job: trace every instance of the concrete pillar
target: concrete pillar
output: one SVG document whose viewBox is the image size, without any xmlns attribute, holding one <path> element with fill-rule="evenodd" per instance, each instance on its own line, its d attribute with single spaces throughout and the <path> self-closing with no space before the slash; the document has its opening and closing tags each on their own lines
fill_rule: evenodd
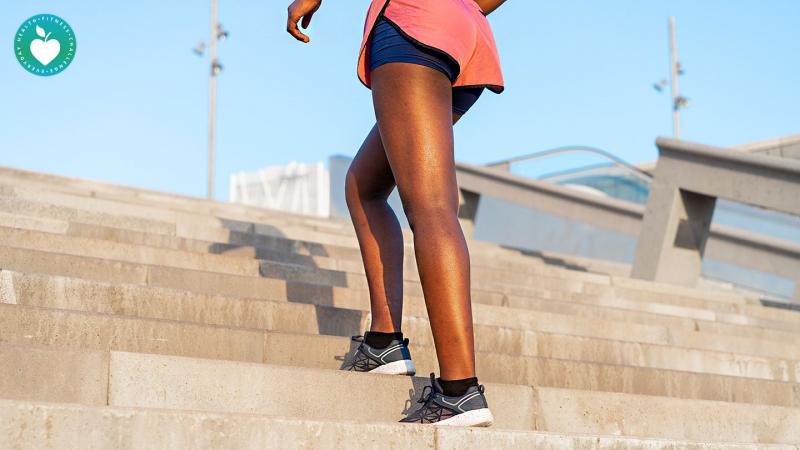
<svg viewBox="0 0 800 450">
<path fill-rule="evenodd" d="M 459 206 L 458 215 L 464 235 L 468 239 L 472 238 L 480 199 L 480 194 L 462 189 L 459 189 Z"/>
<path fill-rule="evenodd" d="M 657 176 L 652 185 L 645 214 L 637 244 L 632 276 L 640 279 L 691 286 L 695 286 L 701 273 L 702 259 L 717 198 L 679 189 L 672 183 L 659 181 Z"/>
</svg>

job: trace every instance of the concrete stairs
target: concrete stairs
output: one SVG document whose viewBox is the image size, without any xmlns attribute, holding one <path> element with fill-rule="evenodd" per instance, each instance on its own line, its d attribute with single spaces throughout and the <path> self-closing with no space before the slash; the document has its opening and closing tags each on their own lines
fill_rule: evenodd
<svg viewBox="0 0 800 450">
<path fill-rule="evenodd" d="M 438 369 L 413 254 L 411 235 L 407 235 L 404 330 L 421 377 L 394 377 L 337 371 L 354 345 L 349 336 L 362 333 L 369 323 L 369 298 L 356 241 L 350 224 L 83 180 L 0 168 L 0 448 L 609 448 L 632 449 L 697 448 L 800 448 L 800 312 L 764 307 L 757 299 L 733 291 L 680 288 L 590 270 L 579 260 L 551 260 L 477 241 L 470 241 L 478 371 L 497 421 L 491 429 L 450 429 L 395 423 L 414 406 L 429 373 Z"/>
</svg>

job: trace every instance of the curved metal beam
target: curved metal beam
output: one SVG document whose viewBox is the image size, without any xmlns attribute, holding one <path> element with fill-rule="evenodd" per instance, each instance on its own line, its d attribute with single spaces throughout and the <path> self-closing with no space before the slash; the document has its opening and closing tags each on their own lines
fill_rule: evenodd
<svg viewBox="0 0 800 450">
<path fill-rule="evenodd" d="M 486 167 L 503 167 L 509 171 L 511 164 L 526 161 L 548 157 L 558 154 L 572 152 L 582 152 L 596 154 L 612 162 L 617 166 L 629 171 L 644 178 L 648 181 L 652 180 L 652 175 L 647 172 L 632 165 L 608 152 L 598 148 L 587 146 L 564 146 L 537 152 L 519 156 L 495 162 L 483 165 Z"/>
</svg>

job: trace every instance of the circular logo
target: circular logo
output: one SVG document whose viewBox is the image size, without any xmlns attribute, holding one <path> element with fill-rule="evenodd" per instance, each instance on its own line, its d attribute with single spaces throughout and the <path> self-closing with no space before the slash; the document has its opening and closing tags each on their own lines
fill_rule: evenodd
<svg viewBox="0 0 800 450">
<path fill-rule="evenodd" d="M 51 14 L 38 14 L 24 21 L 15 34 L 14 43 L 14 51 L 17 59 L 23 68 L 33 74 L 41 76 L 50 76 L 61 72 L 73 61 L 76 49 L 76 40 L 73 30 L 63 19 Z"/>
</svg>

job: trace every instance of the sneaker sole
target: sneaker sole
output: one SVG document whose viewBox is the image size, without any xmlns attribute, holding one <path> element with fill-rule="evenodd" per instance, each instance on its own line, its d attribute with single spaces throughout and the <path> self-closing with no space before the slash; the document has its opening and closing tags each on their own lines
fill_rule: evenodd
<svg viewBox="0 0 800 450">
<path fill-rule="evenodd" d="M 401 361 L 396 361 L 382 365 L 368 372 L 371 373 L 376 374 L 399 375 L 407 375 L 412 376 L 416 374 L 416 370 L 413 361 L 409 360 L 399 360 Z"/>
<path fill-rule="evenodd" d="M 479 427 L 487 427 L 493 425 L 493 416 L 489 408 L 481 408 L 483 409 L 472 410 L 465 412 L 444 420 L 434 423 L 434 425 L 441 426 L 456 426 Z"/>
</svg>

